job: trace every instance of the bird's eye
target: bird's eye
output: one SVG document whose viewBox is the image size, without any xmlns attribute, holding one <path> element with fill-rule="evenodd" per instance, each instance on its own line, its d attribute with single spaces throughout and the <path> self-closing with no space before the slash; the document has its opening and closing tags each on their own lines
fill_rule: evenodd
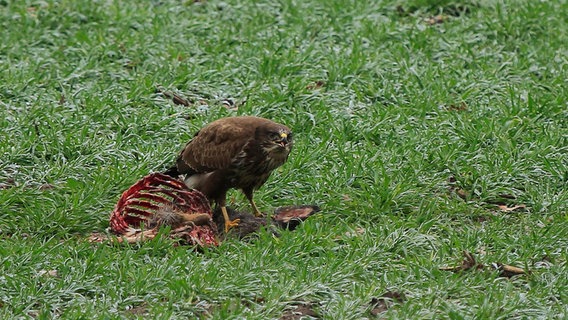
<svg viewBox="0 0 568 320">
<path fill-rule="evenodd" d="M 292 132 L 289 132 L 287 137 L 288 141 L 291 141 L 293 139 L 293 135 Z"/>
<path fill-rule="evenodd" d="M 271 136 L 271 139 L 276 141 L 281 140 L 280 134 L 276 132 L 272 133 L 271 132 L 270 138 Z"/>
</svg>

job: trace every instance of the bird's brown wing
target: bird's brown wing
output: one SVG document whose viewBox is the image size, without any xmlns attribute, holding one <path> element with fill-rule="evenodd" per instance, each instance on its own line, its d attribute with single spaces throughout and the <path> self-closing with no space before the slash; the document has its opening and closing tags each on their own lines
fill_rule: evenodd
<svg viewBox="0 0 568 320">
<path fill-rule="evenodd" d="M 234 121 L 223 121 L 226 119 L 221 119 L 212 123 L 200 130 L 190 142 L 186 146 L 180 155 L 177 162 L 178 171 L 181 173 L 203 173 L 226 168 L 230 165 L 232 160 L 240 153 L 243 148 L 254 135 L 254 126 L 248 125 L 244 125 Z"/>
</svg>

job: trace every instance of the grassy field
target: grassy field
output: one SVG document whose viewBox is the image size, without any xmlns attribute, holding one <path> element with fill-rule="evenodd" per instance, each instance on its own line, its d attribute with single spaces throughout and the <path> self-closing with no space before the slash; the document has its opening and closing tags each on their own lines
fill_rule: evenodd
<svg viewBox="0 0 568 320">
<path fill-rule="evenodd" d="M 567 1 L 351 1 L 347 0 L 281 1 L 93 1 L 2 1 L 0 8 L 0 318 L 120 319 L 125 318 L 185 319 L 194 318 L 298 319 L 302 316 L 326 319 L 564 319 L 568 318 L 568 10 Z M 290 159 L 255 196 L 262 211 L 289 204 L 318 204 L 323 210 L 292 232 L 283 232 L 279 239 L 262 230 L 255 242 L 231 240 L 200 254 L 163 238 L 136 246 L 92 244 L 86 240 L 92 232 L 103 232 L 108 225 L 108 216 L 122 191 L 148 173 L 160 171 L 172 164 L 180 148 L 201 126 L 217 118 L 234 115 L 260 115 L 289 125 L 297 140 Z M 461 265 L 465 251 L 471 253 L 484 268 L 453 272 L 439 269 Z M 491 267 L 499 263 L 523 268 L 528 273 L 506 278 Z M 240 210 L 249 210 L 245 197 L 233 191 L 229 203 Z M 174 103 L 167 93 L 174 93 L 190 102 L 189 106 Z"/>
</svg>

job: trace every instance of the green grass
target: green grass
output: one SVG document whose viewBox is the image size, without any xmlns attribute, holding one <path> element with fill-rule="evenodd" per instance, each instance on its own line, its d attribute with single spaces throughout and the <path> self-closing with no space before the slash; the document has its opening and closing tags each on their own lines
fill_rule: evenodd
<svg viewBox="0 0 568 320">
<path fill-rule="evenodd" d="M 372 319 L 370 301 L 390 291 L 403 293 L 406 299 L 392 305 L 377 317 L 391 319 L 563 319 L 568 317 L 568 129 L 568 25 L 566 1 L 345 1 L 175 1 L 0 1 L 0 235 L 0 319 L 11 318 L 214 318 L 280 319 L 293 306 L 306 303 L 321 319 Z M 296 230 L 277 239 L 262 231 L 257 242 L 228 241 L 201 254 L 162 239 L 130 247 L 88 243 L 85 238 L 108 227 L 108 215 L 121 193 L 144 175 L 170 166 L 180 148 L 200 127 L 216 118 L 240 114 L 264 116 L 291 126 L 297 139 L 291 158 L 256 195 L 257 203 L 265 211 L 281 205 L 315 203 L 323 210 Z M 507 279 L 489 270 L 455 274 L 438 268 L 461 264 L 462 251 L 471 251 L 482 264 L 499 262 L 524 268 L 532 273 Z M 177 105 L 156 90 L 159 86 L 195 102 L 191 107 Z M 505 212 L 496 208 L 495 202 L 527 206 L 525 211 Z M 236 208 L 249 209 L 240 193 L 234 193 Z M 223 108 L 224 99 L 232 99 L 239 107 L 237 111 Z M 443 22 L 431 25 L 427 19 L 440 14 Z"/>
</svg>

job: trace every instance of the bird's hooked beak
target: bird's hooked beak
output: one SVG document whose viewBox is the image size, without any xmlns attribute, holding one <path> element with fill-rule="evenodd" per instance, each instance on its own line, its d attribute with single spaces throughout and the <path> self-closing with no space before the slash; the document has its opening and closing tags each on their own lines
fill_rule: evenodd
<svg viewBox="0 0 568 320">
<path fill-rule="evenodd" d="M 281 140 L 279 141 L 279 145 L 283 147 L 285 147 L 288 143 L 288 135 L 286 133 L 282 132 L 283 133 L 280 133 Z"/>
</svg>

